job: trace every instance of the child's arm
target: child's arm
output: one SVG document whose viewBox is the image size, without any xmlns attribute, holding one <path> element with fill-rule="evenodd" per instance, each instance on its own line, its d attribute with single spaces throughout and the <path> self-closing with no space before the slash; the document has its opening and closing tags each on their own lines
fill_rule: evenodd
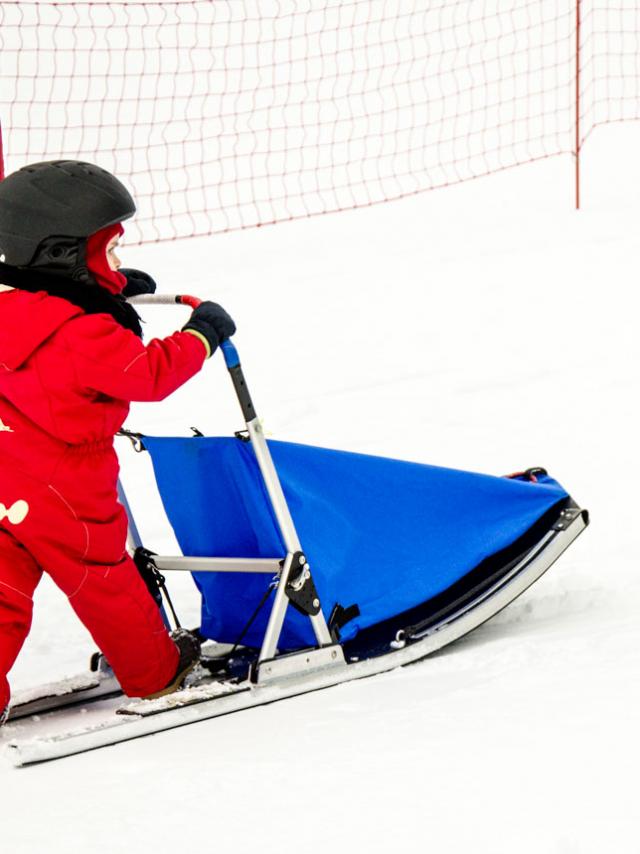
<svg viewBox="0 0 640 854">
<path fill-rule="evenodd" d="M 200 370 L 209 352 L 203 339 L 189 332 L 177 332 L 163 339 L 154 339 L 145 346 L 135 334 L 121 327 L 110 316 L 98 314 L 81 316 L 66 324 L 65 345 L 74 364 L 79 384 L 88 389 L 125 401 L 161 401 Z"/>
</svg>

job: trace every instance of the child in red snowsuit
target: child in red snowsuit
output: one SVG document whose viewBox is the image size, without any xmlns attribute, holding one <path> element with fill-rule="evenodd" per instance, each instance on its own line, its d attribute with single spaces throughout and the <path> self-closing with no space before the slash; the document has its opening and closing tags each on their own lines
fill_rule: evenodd
<svg viewBox="0 0 640 854">
<path fill-rule="evenodd" d="M 144 697 L 177 687 L 198 656 L 192 649 L 180 650 L 168 632 L 158 609 L 126 550 L 127 516 L 117 499 L 118 463 L 112 440 L 127 416 L 130 401 L 160 401 L 198 372 L 219 341 L 236 331 L 230 317 L 215 303 L 202 303 L 183 330 L 144 345 L 134 330 L 136 322 L 120 294 L 127 284 L 114 251 L 124 218 L 134 212 L 133 202 L 117 179 L 101 171 L 97 178 L 111 190 L 110 178 L 122 198 L 106 200 L 97 219 L 93 210 L 85 217 L 86 236 L 75 223 L 23 225 L 39 248 L 29 261 L 12 205 L 15 198 L 23 199 L 23 169 L 0 184 L 0 292 L 0 715 L 9 703 L 7 676 L 31 627 L 33 593 L 44 570 L 69 598 L 70 603 L 113 668 L 126 695 Z M 71 201 L 85 193 L 95 208 L 95 186 L 77 188 L 74 178 L 83 178 L 82 165 L 63 161 L 40 165 L 41 182 L 51 171 L 54 196 L 63 197 L 58 187 L 68 184 Z M 64 236 L 63 244 L 77 247 L 62 264 L 55 250 L 61 240 L 46 236 L 43 261 L 41 231 Z"/>
</svg>

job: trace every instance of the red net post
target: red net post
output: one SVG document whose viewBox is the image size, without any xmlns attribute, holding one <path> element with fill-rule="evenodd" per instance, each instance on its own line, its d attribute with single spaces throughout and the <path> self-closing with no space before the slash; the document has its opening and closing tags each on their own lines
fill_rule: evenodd
<svg viewBox="0 0 640 854">
<path fill-rule="evenodd" d="M 576 64 L 575 85 L 575 202 L 576 210 L 580 210 L 580 153 L 581 145 L 580 128 L 581 106 L 581 40 L 582 33 L 581 30 L 581 0 L 576 0 L 576 36 L 575 59 Z"/>
</svg>

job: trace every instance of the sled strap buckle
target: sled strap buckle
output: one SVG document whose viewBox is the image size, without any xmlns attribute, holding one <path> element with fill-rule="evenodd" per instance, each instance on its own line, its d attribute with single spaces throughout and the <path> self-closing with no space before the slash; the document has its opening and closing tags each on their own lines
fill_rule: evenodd
<svg viewBox="0 0 640 854">
<path fill-rule="evenodd" d="M 181 624 L 166 586 L 166 579 L 158 569 L 154 561 L 155 553 L 140 546 L 134 552 L 133 559 L 137 569 L 155 602 L 160 610 L 163 611 L 163 593 L 166 600 L 177 628 L 181 628 Z"/>
<path fill-rule="evenodd" d="M 126 437 L 131 443 L 137 454 L 147 450 L 143 443 L 144 435 L 140 433 L 123 428 L 121 428 L 115 435 Z"/>
<path fill-rule="evenodd" d="M 340 631 L 346 624 L 360 615 L 360 610 L 358 605 L 354 604 L 346 608 L 337 603 L 334 607 L 329 618 L 328 626 L 332 639 L 337 643 L 340 639 Z"/>
<path fill-rule="evenodd" d="M 320 602 L 316 588 L 312 578 L 309 565 L 303 552 L 299 551 L 293 555 L 291 577 L 285 586 L 285 594 L 293 606 L 299 613 L 309 616 L 315 616 L 321 611 Z"/>
<path fill-rule="evenodd" d="M 516 472 L 506 476 L 509 479 L 519 479 L 534 483 L 537 483 L 540 476 L 545 476 L 549 473 L 544 468 L 540 467 L 533 467 L 524 471 Z"/>
</svg>

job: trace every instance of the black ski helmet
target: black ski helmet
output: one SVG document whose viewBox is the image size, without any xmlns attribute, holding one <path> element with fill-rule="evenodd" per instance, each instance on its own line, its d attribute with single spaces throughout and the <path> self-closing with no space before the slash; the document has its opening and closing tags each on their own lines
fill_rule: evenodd
<svg viewBox="0 0 640 854">
<path fill-rule="evenodd" d="M 0 180 L 0 261 L 15 267 L 29 265 L 42 241 L 50 237 L 86 238 L 103 228 L 131 217 L 136 212 L 135 204 L 129 192 L 120 181 L 107 171 L 90 163 L 73 160 L 55 160 L 28 165 Z"/>
</svg>

